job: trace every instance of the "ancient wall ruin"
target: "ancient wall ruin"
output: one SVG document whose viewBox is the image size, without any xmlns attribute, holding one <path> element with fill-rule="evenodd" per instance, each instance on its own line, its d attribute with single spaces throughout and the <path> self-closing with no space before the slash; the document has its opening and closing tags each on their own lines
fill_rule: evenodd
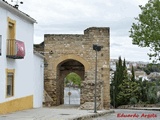
<svg viewBox="0 0 160 120">
<path fill-rule="evenodd" d="M 63 104 L 64 84 L 64 79 L 69 72 L 74 72 L 78 74 L 82 79 L 84 81 L 91 80 L 95 80 L 95 52 L 93 49 L 93 44 L 101 45 L 103 46 L 102 50 L 98 52 L 97 71 L 97 76 L 98 80 L 102 80 L 103 82 L 103 92 L 102 96 L 103 100 L 103 108 L 108 109 L 110 105 L 110 85 L 109 76 L 110 76 L 109 72 L 110 70 L 109 66 L 110 54 L 109 56 L 110 51 L 109 32 L 109 28 L 105 27 L 92 27 L 85 30 L 84 29 L 84 34 L 45 34 L 44 37 L 44 51 L 45 59 L 48 64 L 48 65 L 45 69 L 45 89 L 49 95 L 50 95 L 53 100 L 52 105 L 58 105 Z M 85 102 L 82 98 L 83 103 Z"/>
</svg>

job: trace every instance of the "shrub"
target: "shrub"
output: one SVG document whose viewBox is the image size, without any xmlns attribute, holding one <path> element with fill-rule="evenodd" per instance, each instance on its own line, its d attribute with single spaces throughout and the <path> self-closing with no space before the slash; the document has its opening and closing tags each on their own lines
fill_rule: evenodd
<svg viewBox="0 0 160 120">
<path fill-rule="evenodd" d="M 131 97 L 130 100 L 130 104 L 133 105 L 137 103 L 137 99 L 135 97 Z"/>
</svg>

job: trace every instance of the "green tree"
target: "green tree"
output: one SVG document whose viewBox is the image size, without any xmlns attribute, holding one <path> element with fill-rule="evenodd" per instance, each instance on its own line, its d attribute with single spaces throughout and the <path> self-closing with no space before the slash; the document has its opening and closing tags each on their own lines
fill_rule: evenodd
<svg viewBox="0 0 160 120">
<path fill-rule="evenodd" d="M 131 80 L 126 79 L 118 86 L 119 90 L 119 91 L 116 97 L 117 98 L 117 102 L 118 106 L 120 105 L 124 105 L 128 104 L 129 100 L 131 96 L 130 81 Z"/>
<path fill-rule="evenodd" d="M 130 100 L 130 104 L 133 105 L 137 103 L 137 99 L 135 97 L 131 97 Z"/>
<path fill-rule="evenodd" d="M 142 78 L 141 78 L 135 82 L 138 84 L 137 88 L 138 86 L 138 91 L 140 91 L 136 94 L 138 94 L 138 100 L 137 98 L 138 102 L 142 101 L 140 102 L 146 102 L 147 100 L 147 89 L 148 85 L 147 87 L 148 83 L 147 85 L 148 81 L 144 80 L 146 81 L 142 81 Z"/>
<path fill-rule="evenodd" d="M 133 81 L 129 78 L 125 78 L 127 79 L 123 80 L 122 84 L 119 85 L 119 91 L 120 91 L 118 95 L 117 96 L 117 100 L 118 98 L 119 105 L 125 105 L 130 103 L 131 98 L 135 98 L 137 101 L 138 97 L 138 94 L 139 90 L 137 86 L 139 85 L 134 81 Z"/>
<path fill-rule="evenodd" d="M 160 91 L 160 79 L 159 79 L 155 81 L 157 87 L 158 85 L 159 87 L 158 86 L 159 89 L 158 90 Z"/>
<path fill-rule="evenodd" d="M 160 72 L 160 64 L 155 64 L 149 63 L 151 64 L 147 64 L 147 65 L 144 69 L 144 70 L 147 74 L 148 75 L 152 72 Z"/>
<path fill-rule="evenodd" d="M 135 81 L 135 77 L 134 68 L 132 65 L 131 74 L 132 74 L 131 77 L 131 81 Z"/>
<path fill-rule="evenodd" d="M 78 85 L 80 88 L 81 83 L 81 79 L 80 76 L 75 73 L 71 72 L 73 73 L 68 74 L 65 79 L 65 84 L 72 82 L 74 85 Z"/>
<path fill-rule="evenodd" d="M 150 58 L 150 59 L 154 58 L 153 62 L 159 61 L 160 59 L 160 1 L 158 0 L 149 0 L 147 4 L 144 6 L 139 6 L 142 12 L 137 18 L 134 18 L 138 21 L 137 22 L 132 24 L 131 30 L 128 32 L 130 32 L 130 36 L 132 39 L 132 43 L 137 45 L 141 47 L 149 47 L 151 52 L 149 53 L 148 54 Z"/>
<path fill-rule="evenodd" d="M 114 76 L 111 82 L 110 87 L 111 85 L 110 89 L 111 87 L 110 91 L 111 103 L 113 106 L 115 102 L 115 106 L 116 108 L 119 104 L 119 100 L 117 98 L 118 93 L 119 95 L 120 90 L 119 86 L 127 76 L 127 69 L 125 64 L 125 60 L 124 59 L 123 64 L 121 58 L 122 57 L 119 57 L 118 62 L 116 64 L 116 71 L 114 72 Z"/>
<path fill-rule="evenodd" d="M 158 100 L 157 95 L 157 87 L 153 85 L 149 87 L 147 96 L 147 100 L 150 104 L 154 104 L 157 103 Z"/>
<path fill-rule="evenodd" d="M 140 87 L 141 87 L 140 93 L 141 91 L 141 97 L 138 99 L 141 100 L 143 102 L 147 102 L 148 90 L 150 86 L 149 82 L 146 80 L 142 81 L 142 79 L 140 79 L 140 82 L 142 82 Z"/>
<path fill-rule="evenodd" d="M 157 86 L 156 82 L 151 82 L 146 80 L 142 81 L 142 79 L 137 80 L 139 81 L 135 81 L 137 82 L 139 87 L 138 96 L 138 100 L 143 102 L 147 102 L 148 103 L 153 104 L 157 102 L 158 102 L 157 93 Z"/>
</svg>

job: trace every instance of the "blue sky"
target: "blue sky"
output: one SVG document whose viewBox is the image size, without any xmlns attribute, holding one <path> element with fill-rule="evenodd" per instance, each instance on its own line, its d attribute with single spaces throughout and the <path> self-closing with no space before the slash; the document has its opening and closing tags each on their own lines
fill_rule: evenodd
<svg viewBox="0 0 160 120">
<path fill-rule="evenodd" d="M 111 50 L 110 57 L 115 59 L 120 56 L 125 59 L 129 61 L 149 61 L 147 54 L 149 48 L 140 48 L 136 45 L 132 45 L 132 40 L 129 36 L 129 31 L 133 22 L 135 22 L 134 18 L 137 17 L 140 12 L 138 5 L 144 5 L 149 0 L 22 0 L 25 4 L 20 5 L 19 9 L 26 13 L 38 21 L 35 25 L 34 43 L 41 43 L 44 39 L 44 34 L 82 34 L 85 29 L 89 27 L 110 27 L 110 48 Z M 15 4 L 10 2 L 12 0 L 8 0 L 11 4 Z"/>
</svg>

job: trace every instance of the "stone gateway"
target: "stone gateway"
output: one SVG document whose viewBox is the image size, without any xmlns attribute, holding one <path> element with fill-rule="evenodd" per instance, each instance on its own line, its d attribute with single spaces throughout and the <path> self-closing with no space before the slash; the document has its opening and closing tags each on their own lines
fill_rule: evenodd
<svg viewBox="0 0 160 120">
<path fill-rule="evenodd" d="M 108 109 L 109 109 L 110 105 L 110 69 L 109 65 L 110 55 L 109 56 L 110 50 L 109 33 L 109 28 L 107 27 L 92 27 L 85 30 L 84 29 L 84 34 L 49 34 L 45 34 L 44 37 L 44 43 L 40 44 L 44 46 L 44 50 L 45 60 L 48 65 L 45 69 L 45 75 L 44 73 L 45 79 L 44 77 L 45 91 L 46 91 L 48 96 L 52 99 L 50 103 L 50 105 L 60 105 L 64 103 L 64 79 L 69 73 L 73 72 L 77 74 L 81 77 L 82 80 L 81 95 L 80 101 L 81 105 L 87 102 L 94 102 L 94 91 L 93 89 L 95 77 L 95 52 L 93 49 L 93 44 L 101 45 L 104 47 L 98 52 L 97 59 L 97 73 L 98 83 L 102 83 L 97 85 L 97 89 L 98 93 L 97 98 L 97 102 L 101 104 L 101 108 Z"/>
</svg>

